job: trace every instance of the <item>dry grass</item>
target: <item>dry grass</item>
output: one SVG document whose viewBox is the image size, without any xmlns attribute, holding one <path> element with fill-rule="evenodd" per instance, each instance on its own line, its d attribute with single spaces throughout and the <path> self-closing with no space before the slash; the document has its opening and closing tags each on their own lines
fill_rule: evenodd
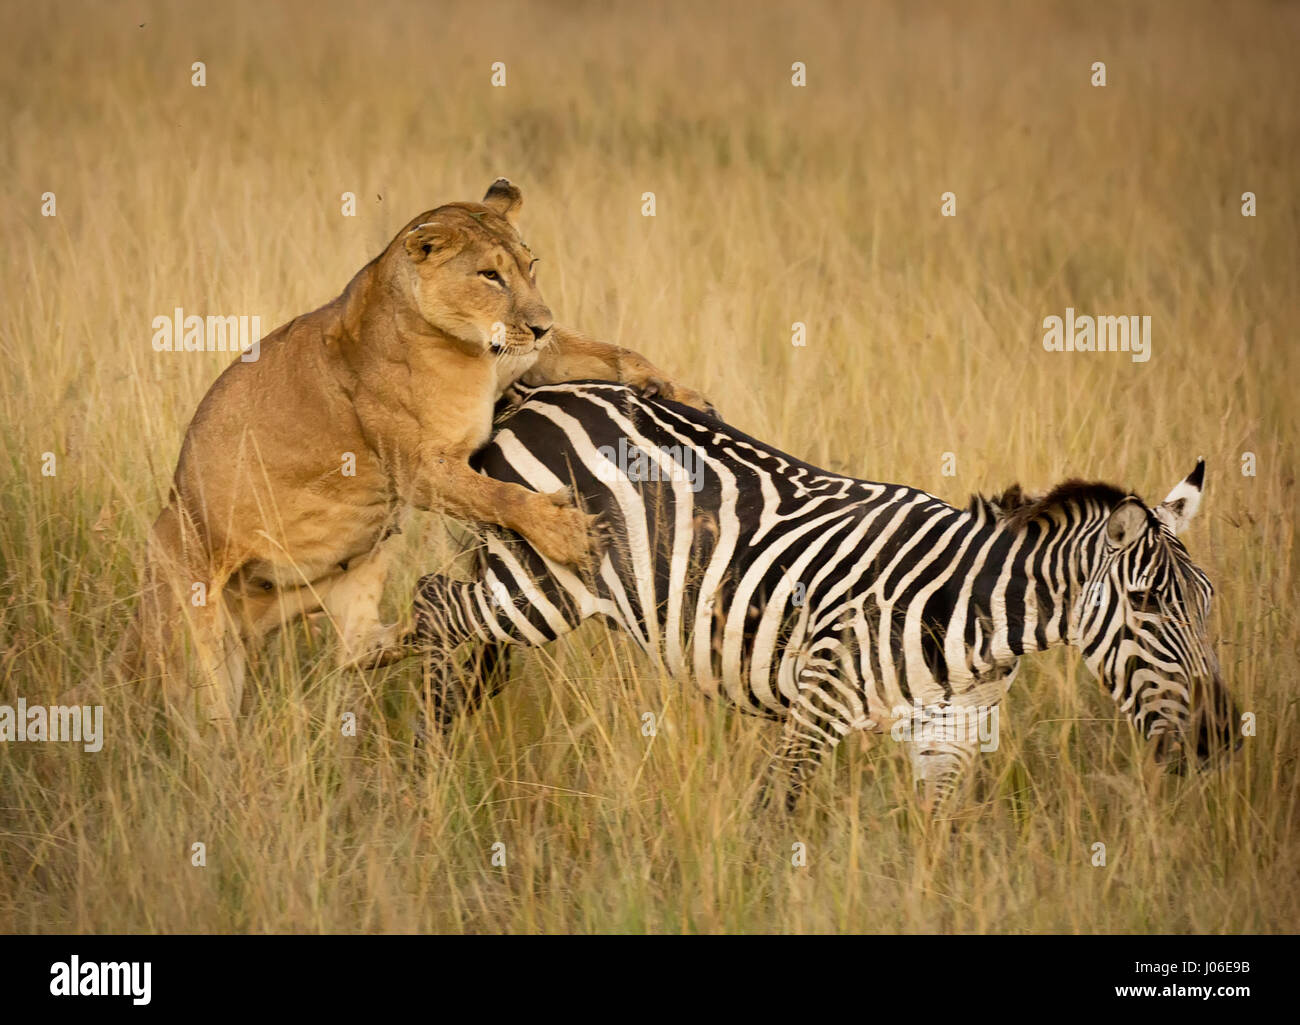
<svg viewBox="0 0 1300 1025">
<path fill-rule="evenodd" d="M 237 758 L 206 770 L 144 730 L 140 695 L 110 694 L 102 753 L 31 743 L 0 748 L 0 928 L 9 931 L 1282 931 L 1300 928 L 1297 664 L 1295 321 L 1300 284 L 1297 5 L 1131 4 L 799 4 L 609 10 L 602 3 L 403 5 L 372 0 L 349 9 L 311 4 L 96 4 L 6 9 L 0 53 L 3 188 L 0 560 L 0 703 L 49 701 L 97 672 L 131 609 L 135 563 L 192 410 L 226 357 L 153 353 L 150 319 L 168 311 L 261 315 L 266 330 L 331 298 L 410 215 L 444 200 L 474 198 L 500 173 L 525 189 L 525 227 L 558 318 L 639 349 L 708 392 L 737 426 L 827 467 L 918 485 L 957 502 L 1016 480 L 1039 488 L 1071 474 L 1114 480 L 1156 500 L 1204 454 L 1210 492 L 1187 543 L 1219 590 L 1214 620 L 1227 679 L 1259 729 L 1227 772 L 1185 781 L 1150 773 L 1128 728 L 1067 652 L 1033 659 L 1006 705 L 1001 750 L 982 758 L 978 792 L 955 822 L 929 823 L 913 808 L 906 761 L 890 741 L 844 745 L 793 819 L 749 820 L 750 785 L 775 734 L 650 673 L 626 642 L 595 625 L 527 661 L 516 683 L 435 757 L 410 750 L 413 663 L 365 678 L 334 673 L 326 646 L 303 630 L 272 645 L 260 664 Z M 1043 352 L 1041 321 L 1067 308 L 1153 317 L 1153 358 Z M 421 516 L 409 528 L 409 572 L 389 592 L 394 611 L 415 578 L 450 558 L 443 525 Z M 651 744 L 638 727 L 652 709 L 666 722 Z M 1108 87 L 1089 87 L 1092 61 L 1107 61 Z M 958 217 L 939 218 L 939 195 L 956 192 Z M 359 715 L 359 737 L 339 736 L 343 711 Z M 808 88 L 790 86 L 792 61 L 808 63 Z M 190 86 L 191 61 L 207 61 L 207 87 Z M 506 89 L 488 85 L 493 60 L 508 65 Z M 57 193 L 58 217 L 38 216 L 44 191 Z M 658 217 L 639 216 L 642 192 L 656 192 Z M 809 324 L 807 347 L 790 346 L 794 320 Z M 360 197 L 356 218 L 339 216 L 345 190 Z M 1245 190 L 1258 194 L 1259 217 L 1240 216 Z M 192 842 L 207 843 L 207 868 L 190 866 Z M 793 842 L 808 844 L 808 868 L 791 867 Z M 1108 867 L 1090 866 L 1095 841 L 1107 843 Z M 957 476 L 940 476 L 942 453 L 956 453 Z M 1258 454 L 1257 477 L 1239 472 L 1245 451 Z M 41 476 L 43 452 L 56 453 L 57 477 Z"/>
</svg>

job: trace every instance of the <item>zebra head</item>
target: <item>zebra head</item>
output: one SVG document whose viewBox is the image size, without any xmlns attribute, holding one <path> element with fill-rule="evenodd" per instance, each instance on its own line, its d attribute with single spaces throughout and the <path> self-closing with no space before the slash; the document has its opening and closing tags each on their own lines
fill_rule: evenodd
<svg viewBox="0 0 1300 1025">
<path fill-rule="evenodd" d="M 1221 678 L 1218 660 L 1208 635 L 1207 623 L 1213 590 L 1205 573 L 1194 563 L 1179 537 L 1199 507 L 1204 487 L 1204 459 L 1154 510 L 1130 494 L 1108 511 L 1076 609 L 1077 641 L 1087 663 L 1143 735 L 1156 743 L 1156 759 L 1182 772 L 1193 749 L 1201 766 L 1235 745 L 1237 710 Z"/>
</svg>

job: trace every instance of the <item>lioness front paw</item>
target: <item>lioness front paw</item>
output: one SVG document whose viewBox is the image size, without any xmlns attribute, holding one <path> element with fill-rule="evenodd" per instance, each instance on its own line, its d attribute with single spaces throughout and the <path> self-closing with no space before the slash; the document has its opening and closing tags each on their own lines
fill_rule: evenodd
<svg viewBox="0 0 1300 1025">
<path fill-rule="evenodd" d="M 643 397 L 651 398 L 657 396 L 683 404 L 717 417 L 718 413 L 713 404 L 701 393 L 686 386 L 674 384 L 662 378 L 649 377 L 639 389 Z"/>
<path fill-rule="evenodd" d="M 705 396 L 696 390 L 682 387 L 674 388 L 673 400 L 701 411 L 720 419 L 720 415 L 714 404 Z"/>
<path fill-rule="evenodd" d="M 569 489 L 563 489 L 542 497 L 545 503 L 538 506 L 538 515 L 522 533 L 533 547 L 552 561 L 567 565 L 576 566 L 584 564 L 598 547 L 590 533 L 600 517 L 587 514 L 572 504 Z"/>
<path fill-rule="evenodd" d="M 387 626 L 378 626 L 371 635 L 357 642 L 351 649 L 346 645 L 341 647 L 338 658 L 339 668 L 343 670 L 373 670 L 404 660 L 416 654 L 416 638 L 414 630 L 394 624 Z"/>
</svg>

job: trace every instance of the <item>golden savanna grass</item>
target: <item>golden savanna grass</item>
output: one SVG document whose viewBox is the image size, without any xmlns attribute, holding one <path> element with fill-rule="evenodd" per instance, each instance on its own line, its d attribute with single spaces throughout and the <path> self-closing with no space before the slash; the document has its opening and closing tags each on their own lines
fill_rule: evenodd
<svg viewBox="0 0 1300 1025">
<path fill-rule="evenodd" d="M 0 704 L 49 702 L 97 676 L 133 608 L 137 564 L 193 409 L 229 356 L 154 353 L 150 323 L 159 313 L 260 314 L 265 331 L 332 298 L 412 214 L 446 200 L 475 199 L 502 173 L 525 190 L 524 228 L 557 319 L 634 348 L 711 396 L 734 425 L 815 463 L 868 478 L 912 483 L 957 503 L 1016 481 L 1040 489 L 1071 475 L 1111 481 L 1156 501 L 1205 455 L 1208 497 L 1186 543 L 1218 589 L 1213 622 L 1227 681 L 1258 729 L 1226 771 L 1183 780 L 1156 773 L 1128 725 L 1066 650 L 1030 659 L 1003 710 L 1001 749 L 981 757 L 976 790 L 953 818 L 931 822 L 915 808 L 906 760 L 889 738 L 843 744 L 793 818 L 751 816 L 752 788 L 777 729 L 731 713 L 652 671 L 627 641 L 597 624 L 518 663 L 514 684 L 438 751 L 411 748 L 416 663 L 364 675 L 337 673 L 323 635 L 304 626 L 275 641 L 256 665 L 237 752 L 222 768 L 147 730 L 148 694 L 106 693 L 104 750 L 16 742 L 0 747 L 0 929 L 7 931 L 958 931 L 1293 931 L 1300 927 L 1295 453 L 1300 217 L 1297 199 L 1300 7 L 1292 3 L 786 4 L 361 4 L 5 4 L 1 60 L 0 431 Z M 1070 306 L 1082 313 L 1152 316 L 1152 358 L 1044 352 L 1042 320 Z M 385 599 L 395 616 L 419 573 L 447 567 L 456 549 L 442 521 L 413 514 L 403 572 Z M 492 61 L 506 62 L 507 87 L 490 86 Z M 640 733 L 645 711 L 663 720 L 653 740 Z M 806 62 L 807 88 L 790 85 L 793 62 Z M 41 217 L 42 193 L 57 194 L 57 217 Z M 1096 60 L 1106 61 L 1107 86 L 1088 84 Z M 939 216 L 945 191 L 956 193 L 957 217 Z M 206 87 L 191 86 L 192 62 L 206 62 Z M 1257 195 L 1258 217 L 1241 216 L 1245 191 Z M 344 712 L 357 715 L 357 737 L 340 735 Z M 191 866 L 193 843 L 206 843 L 207 867 Z M 791 345 L 793 322 L 807 324 L 807 346 Z M 655 193 L 657 217 L 642 217 L 642 193 Z M 357 216 L 340 215 L 345 191 L 357 195 Z M 807 867 L 791 865 L 793 843 L 806 844 Z"/>
</svg>

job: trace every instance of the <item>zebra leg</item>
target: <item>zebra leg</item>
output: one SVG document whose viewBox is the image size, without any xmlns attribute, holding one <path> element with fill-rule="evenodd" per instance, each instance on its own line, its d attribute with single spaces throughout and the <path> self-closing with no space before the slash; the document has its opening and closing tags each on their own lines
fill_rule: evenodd
<svg viewBox="0 0 1300 1025">
<path fill-rule="evenodd" d="M 968 775 L 980 746 L 980 721 L 974 717 L 986 715 L 989 710 L 948 705 L 918 707 L 910 718 L 906 740 L 913 770 L 914 784 L 923 808 L 932 813 L 949 806 Z"/>
<path fill-rule="evenodd" d="M 776 794 L 784 787 L 784 808 L 788 814 L 794 811 L 808 781 L 816 770 L 825 754 L 839 743 L 842 733 L 833 727 L 835 719 L 811 701 L 800 701 L 791 705 L 784 723 L 781 745 L 769 764 L 757 803 L 762 810 L 770 807 Z"/>
<path fill-rule="evenodd" d="M 547 602 L 544 611 L 537 606 L 545 600 L 536 589 L 532 596 L 512 593 L 495 573 L 488 572 L 477 581 L 459 581 L 434 573 L 419 580 L 416 602 L 416 640 L 425 657 L 423 679 L 432 718 L 440 730 L 446 730 L 461 713 L 472 712 L 486 698 L 496 694 L 508 683 L 509 645 L 541 646 L 576 628 L 582 618 Z M 468 670 L 457 662 L 456 651 L 466 641 L 483 642 L 470 661 Z"/>
<path fill-rule="evenodd" d="M 477 675 L 461 671 L 456 658 L 457 651 L 464 642 L 481 636 L 475 603 L 477 585 L 434 574 L 420 578 L 417 587 L 416 610 L 417 644 L 423 655 L 423 687 L 432 720 L 440 730 L 446 730 L 462 710 L 473 711 L 482 700 L 482 687 Z"/>
<path fill-rule="evenodd" d="M 489 699 L 500 693 L 509 681 L 510 669 L 510 646 L 497 641 L 483 643 L 477 648 L 472 664 L 474 675 L 483 692 L 484 699 Z"/>
</svg>

